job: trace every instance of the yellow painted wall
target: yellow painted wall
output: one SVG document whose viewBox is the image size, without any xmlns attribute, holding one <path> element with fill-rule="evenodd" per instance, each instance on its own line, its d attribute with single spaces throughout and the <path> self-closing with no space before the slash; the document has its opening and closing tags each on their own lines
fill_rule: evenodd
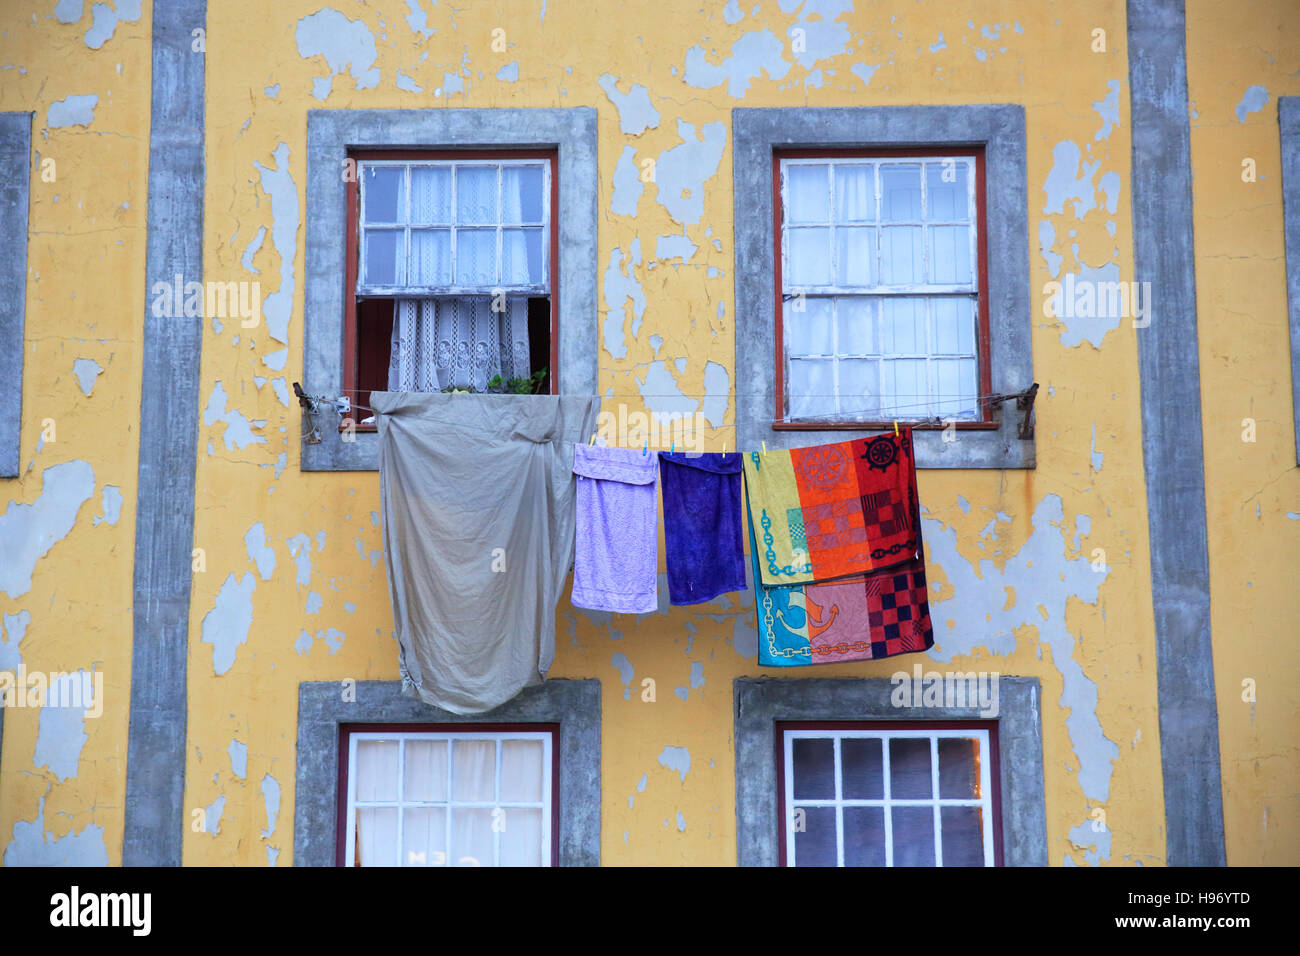
<svg viewBox="0 0 1300 956">
<path fill-rule="evenodd" d="M 132 640 L 132 586 L 141 376 L 151 72 L 149 8 L 137 22 L 120 22 L 111 39 L 92 52 L 83 40 L 91 18 L 78 26 L 58 24 L 43 4 L 6 4 L 0 7 L 0 111 L 34 111 L 29 216 L 20 478 L 0 480 L 0 520 L 19 521 L 24 505 L 40 509 L 32 525 L 49 534 L 48 549 L 34 564 L 22 554 L 21 541 L 6 538 L 0 560 L 7 569 L 33 567 L 31 585 L 0 591 L 9 655 L 20 654 L 24 668 L 47 675 L 92 670 L 102 674 L 102 713 L 77 728 L 47 715 L 43 729 L 40 709 L 20 705 L 6 710 L 0 768 L 0 847 L 63 842 L 46 857 L 118 864 L 121 858 Z M 50 126 L 50 109 L 66 96 L 98 96 L 90 126 Z M 70 465 L 87 477 L 70 483 L 76 494 L 65 503 L 52 500 L 47 469 Z M 87 396 L 73 370 L 76 359 L 94 360 L 102 370 Z M 118 488 L 123 502 L 115 525 L 102 505 L 105 487 Z M 31 615 L 20 643 L 11 619 Z"/>
<path fill-rule="evenodd" d="M 286 346 L 234 321 L 204 324 L 194 539 L 207 564 L 193 579 L 185 811 L 205 810 L 210 832 L 186 831 L 186 864 L 291 864 L 297 692 L 301 680 L 397 679 L 397 664 L 380 543 L 377 473 L 300 473 L 299 412 L 277 399 L 275 380 L 302 380 L 306 111 L 315 108 L 594 106 L 599 110 L 600 270 L 639 238 L 643 260 L 633 271 L 648 301 L 637 336 L 626 322 L 627 359 L 599 351 L 604 409 L 644 410 L 637 385 L 654 359 L 653 334 L 681 392 L 701 394 L 705 362 L 721 364 L 733 380 L 726 421 L 734 423 L 734 378 L 731 123 L 732 107 L 1016 103 L 1026 108 L 1038 467 L 1033 471 L 921 472 L 937 655 L 798 670 L 793 677 L 888 676 L 899 670 L 979 670 L 1041 678 L 1049 862 L 1162 864 L 1164 821 L 1135 330 L 1126 318 L 1092 342 L 1042 311 L 1042 287 L 1065 272 L 1115 263 L 1120 280 L 1133 278 L 1128 74 L 1122 2 L 1037 5 L 1009 2 L 822 4 L 826 19 L 848 28 L 837 52 L 750 80 L 743 97 L 685 82 L 691 48 L 720 65 L 747 33 L 769 30 L 791 62 L 791 28 L 817 33 L 819 17 L 746 2 L 740 22 L 726 23 L 723 3 L 593 4 L 558 0 L 451 8 L 421 3 L 432 36 L 414 30 L 402 0 L 333 5 L 375 42 L 375 86 L 361 90 L 344 63 L 323 101 L 312 85 L 333 71 L 322 56 L 300 57 L 294 32 L 320 2 L 232 0 L 208 7 L 204 278 L 261 282 L 264 300 L 291 273 L 292 308 Z M 130 625 L 131 556 L 140 347 L 118 349 L 89 401 L 75 390 L 69 367 L 111 321 L 114 338 L 137 343 L 143 307 L 144 164 L 148 129 L 148 19 L 126 25 L 97 53 L 80 44 L 89 18 L 75 28 L 7 13 L 3 53 L 30 71 L 17 86 L 4 79 L 3 108 L 36 108 L 84 86 L 102 94 L 92 131 L 50 134 L 72 156 L 96 155 L 89 203 L 128 240 L 118 248 L 104 234 L 32 244 L 23 458 L 29 460 L 45 395 L 72 421 L 10 497 L 32 501 L 40 468 L 66 455 L 83 457 L 128 497 L 117 527 L 90 527 L 88 502 L 71 535 L 39 562 L 33 594 L 0 607 L 33 609 L 23 656 L 77 666 L 91 640 L 116 692 L 86 747 L 76 779 L 53 787 L 45 825 L 61 836 L 52 809 L 103 825 L 110 863 L 120 859 Z M 754 659 L 753 613 L 730 598 L 649 617 L 591 615 L 560 602 L 554 675 L 602 680 L 602 863 L 735 865 L 736 850 L 732 679 L 763 674 Z M 725 125 L 727 146 L 704 188 L 704 217 L 684 230 L 699 249 L 688 263 L 655 261 L 655 237 L 682 232 L 647 183 L 635 217 L 610 212 L 613 170 L 625 146 L 650 159 L 683 142 L 677 123 Z M 34 719 L 7 714 L 0 779 L 0 844 L 33 815 L 46 783 L 22 772 L 32 760 Z M 1213 571 L 1245 552 L 1215 501 L 1261 468 L 1207 458 Z M 637 137 L 620 132 L 618 111 L 597 81 L 608 72 L 622 91 L 643 83 L 661 121 Z M 229 669 L 218 675 L 203 623 L 227 621 L 245 589 L 252 621 Z M 1228 795 L 1230 863 L 1262 860 L 1243 814 L 1259 814 Z M 33 184 L 32 230 L 88 230 L 85 219 L 60 213 Z M 1281 397 L 1272 400 L 1275 436 L 1248 448 L 1288 463 L 1290 415 Z M 1288 524 L 1271 537 L 1253 586 L 1280 585 Z M 1258 363 L 1226 365 L 1222 375 L 1255 376 L 1259 362 L 1283 375 L 1284 340 L 1257 347 Z M 1224 608 L 1216 580 L 1216 648 L 1246 653 Z M 264 579 L 244 536 L 259 523 L 276 562 Z M 1223 741 L 1263 732 L 1264 722 L 1237 724 L 1223 698 Z M 1269 266 L 1264 309 L 1285 308 L 1278 259 Z M 658 761 L 667 746 L 690 751 L 685 777 Z M 1216 660 L 1221 691 L 1236 671 L 1269 659 Z M 270 196 L 283 160 L 298 208 Z M 1250 783 L 1254 802 L 1280 790 L 1279 770 Z M 228 752 L 233 739 L 248 747 L 247 772 L 237 777 Z M 1234 440 L 1236 410 L 1217 424 L 1207 400 L 1205 424 Z M 1211 381 L 1215 339 L 1202 332 L 1202 373 Z M 1114 213 L 1098 187 L 1107 173 L 1119 179 Z M 1280 216 L 1270 214 L 1268 254 L 1280 256 Z M 1225 789 L 1249 776 L 1225 753 Z M 710 434 L 708 448 L 736 447 L 732 428 Z M 1055 206 L 1064 181 L 1086 200 Z M 1040 221 L 1055 233 L 1046 256 L 1039 254 Z M 131 164 L 122 177 L 102 159 L 119 154 Z M 491 51 L 493 29 L 506 30 L 507 52 Z M 639 697 L 644 677 L 657 682 L 654 704 Z M 460 75 L 465 91 L 446 95 L 447 73 Z M 614 658 L 621 653 L 634 670 L 626 686 Z M 1280 742 L 1259 736 L 1259 753 L 1278 753 Z M 1118 124 L 1105 119 L 1117 83 Z M 1075 171 L 1067 144 L 1074 144 L 1086 165 Z M 517 82 L 495 78 L 515 61 Z M 399 89 L 398 70 L 423 91 Z M 111 210 L 129 198 L 121 223 Z"/>
<path fill-rule="evenodd" d="M 1300 859 L 1300 777 L 1296 731 L 1300 717 L 1300 695 L 1292 679 L 1300 666 L 1295 571 L 1300 549 L 1300 468 L 1296 467 L 1277 102 L 1279 96 L 1300 96 L 1300 9 L 1291 4 L 1252 2 L 1230 6 L 1195 0 L 1188 8 L 1189 97 L 1195 202 L 1196 272 L 1215 677 L 1218 693 L 1226 846 L 1229 863 L 1295 865 Z M 1265 88 L 1268 101 L 1254 113 L 1241 105 L 1254 85 Z M 1243 182 L 1245 159 L 1255 161 L 1255 182 Z"/>
</svg>

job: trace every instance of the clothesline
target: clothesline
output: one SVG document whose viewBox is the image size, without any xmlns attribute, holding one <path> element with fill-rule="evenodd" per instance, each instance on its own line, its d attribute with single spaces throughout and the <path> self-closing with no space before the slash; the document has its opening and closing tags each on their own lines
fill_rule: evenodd
<svg viewBox="0 0 1300 956">
<path fill-rule="evenodd" d="M 612 393 L 608 395 L 588 396 L 604 399 L 627 398 L 709 398 L 716 397 L 705 393 L 676 392 L 672 393 Z M 734 422 L 708 426 L 710 430 L 737 427 L 741 424 L 808 424 L 807 419 L 772 418 L 743 418 Z M 882 414 L 879 406 L 845 411 L 818 419 L 832 421 L 850 416 L 857 418 Z M 974 401 L 1002 401 L 1024 398 L 1030 390 L 1019 393 L 991 393 L 974 396 Z M 893 419 L 893 413 L 933 407 L 937 403 L 929 402 L 891 406 L 890 414 L 881 420 Z M 929 416 L 906 419 L 910 422 L 943 424 L 950 420 L 957 421 L 961 420 L 936 414 Z M 801 393 L 790 398 L 814 398 L 837 397 L 829 393 Z M 305 396 L 308 400 L 334 406 L 333 401 L 322 396 Z M 346 394 L 367 394 L 375 389 L 343 389 Z M 373 412 L 370 407 L 358 404 L 350 404 L 350 408 Z M 764 393 L 753 392 L 749 395 L 764 397 Z"/>
</svg>

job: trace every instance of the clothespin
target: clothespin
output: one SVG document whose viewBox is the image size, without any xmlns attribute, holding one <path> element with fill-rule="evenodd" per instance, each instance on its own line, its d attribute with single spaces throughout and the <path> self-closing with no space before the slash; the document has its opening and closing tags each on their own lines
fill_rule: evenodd
<svg viewBox="0 0 1300 956">
<path fill-rule="evenodd" d="M 648 456 L 648 439 L 646 439 L 643 448 L 643 456 Z"/>
<path fill-rule="evenodd" d="M 726 452 L 727 444 L 725 440 L 724 439 L 724 443 L 722 453 L 725 458 Z"/>
<path fill-rule="evenodd" d="M 595 434 L 594 431 L 590 441 L 590 446 L 594 447 L 594 440 L 596 436 L 596 432 Z"/>
<path fill-rule="evenodd" d="M 899 435 L 899 429 L 897 420 L 894 420 L 893 424 L 894 426 L 894 433 L 897 438 Z"/>
<path fill-rule="evenodd" d="M 765 456 L 766 453 L 766 444 L 764 440 L 762 443 L 762 451 Z"/>
<path fill-rule="evenodd" d="M 675 451 L 675 440 L 673 440 L 670 450 L 670 455 L 674 453 Z"/>
</svg>

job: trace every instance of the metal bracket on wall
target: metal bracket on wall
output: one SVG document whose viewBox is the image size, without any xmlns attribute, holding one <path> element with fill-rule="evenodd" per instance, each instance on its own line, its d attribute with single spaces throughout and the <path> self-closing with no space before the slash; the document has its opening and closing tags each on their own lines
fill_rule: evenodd
<svg viewBox="0 0 1300 956">
<path fill-rule="evenodd" d="M 1038 382 L 1034 384 L 1019 393 L 997 394 L 988 396 L 985 400 L 991 405 L 1000 405 L 1009 400 L 1015 399 L 1017 409 L 1022 415 L 1017 432 L 1018 438 L 1022 440 L 1034 440 L 1035 432 L 1033 413 L 1036 396 L 1039 388 Z"/>
</svg>

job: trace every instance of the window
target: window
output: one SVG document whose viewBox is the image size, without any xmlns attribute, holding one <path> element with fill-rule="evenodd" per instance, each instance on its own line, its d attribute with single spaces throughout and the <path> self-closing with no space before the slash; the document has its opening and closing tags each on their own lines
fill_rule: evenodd
<svg viewBox="0 0 1300 956">
<path fill-rule="evenodd" d="M 1046 865 L 1048 859 L 1043 769 L 1041 689 L 1039 679 L 992 674 L 978 675 L 987 681 L 991 712 L 968 695 L 939 703 L 895 703 L 899 673 L 889 678 L 737 678 L 733 680 L 737 849 L 740 866 L 817 865 Z"/>
<path fill-rule="evenodd" d="M 918 468 L 1034 468 L 1035 441 L 1018 435 L 1022 415 L 1015 403 L 980 400 L 979 396 L 1020 394 L 1033 385 L 1028 174 L 1024 108 L 1016 105 L 979 105 L 828 108 L 737 108 L 732 111 L 735 257 L 734 298 L 737 391 L 735 419 L 739 446 L 793 448 L 816 443 L 810 432 L 836 430 L 843 439 L 865 438 L 897 421 L 933 418 L 918 424 L 914 439 Z"/>
<path fill-rule="evenodd" d="M 996 722 L 964 723 L 922 727 L 912 724 L 807 725 L 777 724 L 782 760 L 779 769 L 782 862 L 791 866 L 992 866 L 999 860 L 995 835 L 997 813 Z"/>
<path fill-rule="evenodd" d="M 343 727 L 343 745 L 347 752 L 345 840 L 341 844 L 344 866 L 548 866 L 554 864 L 553 816 L 555 775 L 552 768 L 554 727 L 482 729 L 379 729 L 362 727 Z"/>
<path fill-rule="evenodd" d="M 989 389 L 986 361 L 981 374 L 981 353 L 987 350 L 987 299 L 980 294 L 984 264 L 982 216 L 983 150 L 961 151 L 778 151 L 773 160 L 779 187 L 776 228 L 779 289 L 776 367 L 778 382 L 775 416 L 778 424 L 882 426 L 894 420 L 949 419 L 966 422 L 989 422 L 986 405 L 977 399 Z"/>
<path fill-rule="evenodd" d="M 356 175 L 350 189 L 349 208 L 356 210 L 356 227 L 349 231 L 348 263 L 350 267 L 346 389 L 359 393 L 355 401 L 368 406 L 370 390 L 437 391 L 454 388 L 489 392 L 491 382 L 527 381 L 529 390 L 550 392 L 555 355 L 553 296 L 556 239 L 554 151 L 518 150 L 489 152 L 413 152 L 355 151 Z"/>
<path fill-rule="evenodd" d="M 555 394 L 593 395 L 597 389 L 598 257 L 598 180 L 596 111 L 590 107 L 565 108 L 313 109 L 307 112 L 304 312 L 301 383 L 306 394 L 331 397 L 346 395 L 357 405 L 367 405 L 370 390 L 387 388 L 394 327 L 404 307 L 417 344 L 405 352 L 417 368 L 437 370 L 438 340 L 466 344 L 459 364 L 500 362 L 501 323 L 511 321 L 509 365 L 526 361 L 533 372 L 547 369 L 538 390 Z M 378 437 L 373 428 L 358 427 L 353 433 L 322 426 L 319 443 L 302 443 L 300 462 L 303 471 L 375 471 L 378 467 Z M 375 175 L 390 187 L 387 208 L 375 210 L 374 285 L 361 267 L 363 175 L 357 176 L 357 165 L 388 163 L 400 169 Z M 493 219 L 469 202 L 465 213 L 435 186 L 459 178 L 458 167 L 492 166 L 499 168 Z M 506 180 L 508 169 L 544 162 L 550 179 L 541 192 L 547 219 L 515 217 L 510 197 L 528 191 L 523 178 Z M 526 324 L 519 316 L 520 304 L 493 314 L 492 301 L 526 301 Z M 497 285 L 487 280 L 490 270 L 499 279 L 519 278 L 527 268 L 529 280 Z M 527 350 L 515 346 L 521 322 L 528 330 Z M 542 281 L 532 281 L 541 238 Z M 472 282 L 457 287 L 453 261 Z M 492 260 L 463 255 L 486 247 Z M 458 258 L 451 259 L 452 232 L 456 233 Z M 391 273 L 385 272 L 385 251 L 391 251 Z M 481 170 L 470 174 L 470 180 L 491 178 Z"/>
</svg>

